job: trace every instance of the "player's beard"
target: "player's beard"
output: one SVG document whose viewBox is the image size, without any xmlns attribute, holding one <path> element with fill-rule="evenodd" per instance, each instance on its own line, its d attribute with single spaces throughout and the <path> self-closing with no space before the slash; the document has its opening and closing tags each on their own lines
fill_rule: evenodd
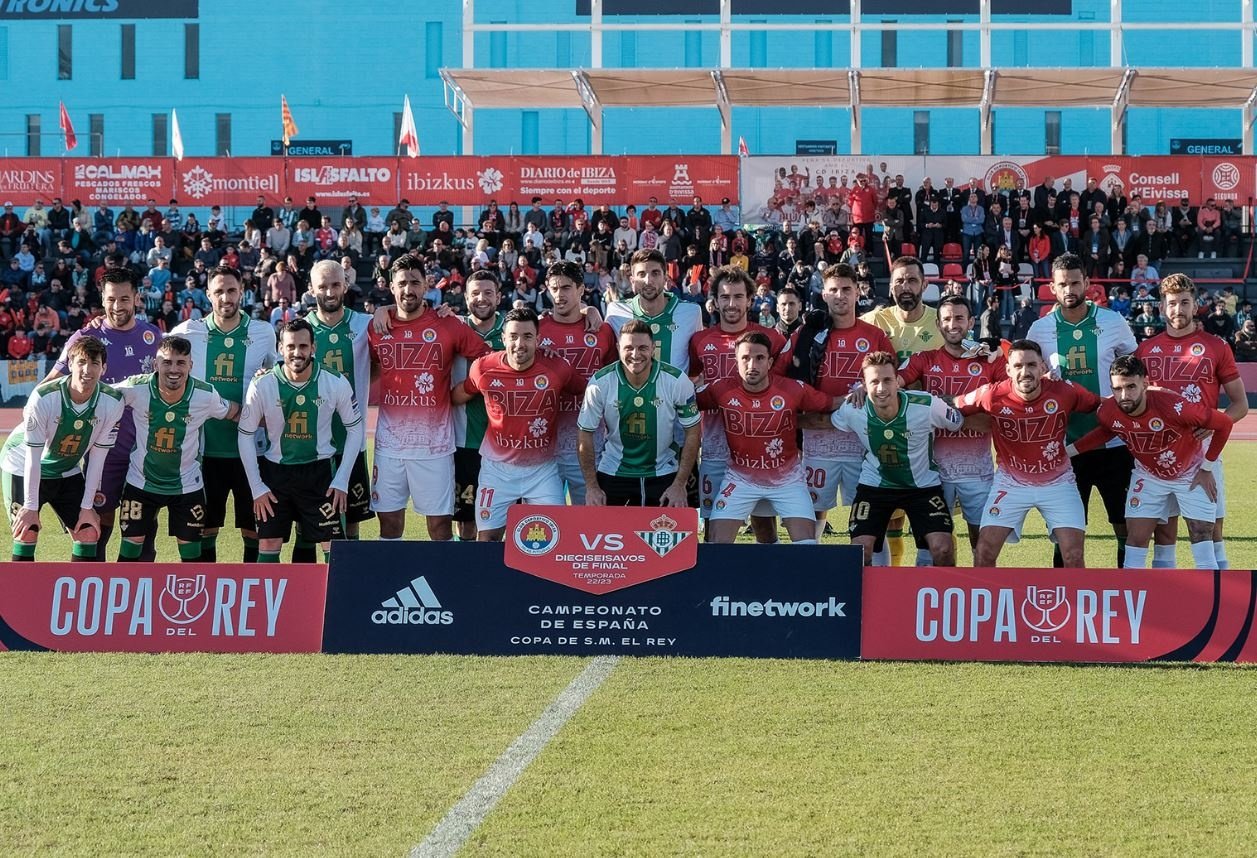
<svg viewBox="0 0 1257 858">
<path fill-rule="evenodd" d="M 239 304 L 227 304 L 214 308 L 214 315 L 216 323 L 223 324 L 223 323 L 230 324 L 238 321 L 240 317 L 240 308 Z"/>
<path fill-rule="evenodd" d="M 311 363 L 311 358 L 308 356 L 293 356 L 285 359 L 285 365 L 287 369 L 292 376 L 300 376 L 308 369 Z"/>
<path fill-rule="evenodd" d="M 1137 400 L 1132 401 L 1128 400 L 1117 400 L 1118 407 L 1126 414 L 1132 414 L 1140 410 L 1143 404 L 1145 397 L 1142 396 Z"/>
<path fill-rule="evenodd" d="M 478 321 L 482 322 L 487 321 L 493 317 L 497 311 L 496 306 L 488 304 L 484 305 L 470 304 L 468 308 L 470 315 Z"/>
<path fill-rule="evenodd" d="M 124 329 L 130 326 L 136 317 L 134 311 L 113 310 L 108 312 L 107 315 L 110 326 L 116 329 Z"/>
<path fill-rule="evenodd" d="M 663 288 L 657 288 L 646 280 L 639 284 L 637 289 L 639 297 L 646 301 L 652 301 L 658 298 Z"/>
<path fill-rule="evenodd" d="M 746 313 L 744 309 L 733 307 L 728 307 L 720 311 L 721 322 L 731 327 L 740 327 L 746 324 Z"/>
<path fill-rule="evenodd" d="M 921 297 L 909 291 L 902 291 L 896 297 L 896 305 L 902 310 L 909 313 L 915 310 L 921 304 Z"/>
<path fill-rule="evenodd" d="M 1017 391 L 1025 396 L 1032 397 L 1038 394 L 1041 388 L 1041 378 L 1036 378 L 1032 380 L 1027 378 L 1021 378 L 1016 380 Z"/>
<path fill-rule="evenodd" d="M 421 296 L 408 292 L 403 292 L 397 299 L 398 306 L 405 313 L 410 314 L 418 312 L 422 305 L 422 300 Z"/>
<path fill-rule="evenodd" d="M 339 312 L 344 304 L 343 296 L 332 296 L 316 295 L 316 302 L 318 309 L 321 313 L 330 315 Z"/>
<path fill-rule="evenodd" d="M 1066 293 L 1061 299 L 1062 306 L 1068 309 L 1074 309 L 1084 304 L 1085 296 L 1078 295 L 1071 293 Z"/>
<path fill-rule="evenodd" d="M 163 389 L 172 392 L 181 388 L 186 381 L 186 376 L 179 376 L 176 378 L 173 374 L 167 373 L 160 373 L 161 385 Z"/>
<path fill-rule="evenodd" d="M 1166 316 L 1167 326 L 1171 329 L 1178 331 L 1188 330 L 1192 327 L 1194 320 L 1191 316 Z"/>
</svg>

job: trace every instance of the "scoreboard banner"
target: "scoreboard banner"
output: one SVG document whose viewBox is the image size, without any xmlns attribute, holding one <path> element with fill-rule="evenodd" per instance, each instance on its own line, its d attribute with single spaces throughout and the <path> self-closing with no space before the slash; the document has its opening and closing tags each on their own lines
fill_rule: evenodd
<svg viewBox="0 0 1257 858">
<path fill-rule="evenodd" d="M 1257 635 L 1252 631 L 1257 597 L 1257 571 L 1111 570 L 921 568 L 864 570 L 862 656 L 866 659 L 1042 662 L 1257 661 Z"/>
</svg>

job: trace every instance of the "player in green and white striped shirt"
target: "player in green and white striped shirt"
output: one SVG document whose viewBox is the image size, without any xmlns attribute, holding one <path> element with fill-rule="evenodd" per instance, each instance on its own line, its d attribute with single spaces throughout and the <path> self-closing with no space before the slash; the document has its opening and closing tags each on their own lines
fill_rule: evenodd
<svg viewBox="0 0 1257 858">
<path fill-rule="evenodd" d="M 597 371 L 589 381 L 577 423 L 579 429 L 578 456 L 586 482 L 586 505 L 688 506 L 686 485 L 698 456 L 700 430 L 694 385 L 680 369 L 654 359 L 655 345 L 649 323 L 632 319 L 621 326 L 618 338 L 620 360 Z M 601 459 L 595 468 L 595 433 L 600 425 L 606 425 L 606 437 Z M 674 442 L 675 426 L 684 428 L 684 444 L 680 447 Z"/>
<path fill-rule="evenodd" d="M 193 365 L 191 341 L 183 337 L 170 334 L 159 344 L 153 373 L 134 376 L 115 386 L 133 413 L 136 433 L 121 504 L 121 532 L 120 561 L 139 560 L 146 532 L 155 527 L 158 513 L 163 507 L 169 510 L 168 533 L 176 538 L 181 559 L 186 562 L 200 560 L 202 528 L 206 516 L 201 457 L 203 429 L 207 420 L 236 418 L 240 406 L 223 398 L 210 384 L 190 377 Z"/>
<path fill-rule="evenodd" d="M 326 560 L 331 540 L 343 538 L 342 516 L 347 508 L 347 490 L 355 459 L 345 455 L 334 469 L 336 450 L 332 437 L 333 419 L 338 416 L 346 429 L 345 450 L 356 450 L 364 443 L 365 427 L 349 381 L 315 362 L 314 333 L 309 322 L 299 319 L 286 325 L 280 334 L 281 364 L 253 381 L 246 396 L 245 407 L 240 420 L 238 442 L 242 455 L 254 445 L 254 434 L 260 426 L 266 430 L 271 443 L 261 463 L 244 461 L 254 499 L 254 512 L 260 533 L 260 563 L 277 563 L 283 543 L 288 539 L 293 523 L 297 521 L 304 536 L 321 542 Z"/>
<path fill-rule="evenodd" d="M 929 549 L 934 566 L 955 566 L 952 517 L 942 491 L 940 475 L 933 455 L 934 429 L 960 429 L 965 419 L 943 400 L 921 391 L 901 390 L 896 356 L 886 352 L 875 352 L 864 357 L 860 373 L 868 396 L 862 408 L 845 402 L 830 418 L 834 428 L 855 433 L 867 450 L 850 515 L 849 530 L 853 543 L 863 545 L 866 565 L 871 563 L 874 552 L 881 550 L 892 515 L 898 510 L 905 510 L 919 549 Z"/>
<path fill-rule="evenodd" d="M 94 561 L 100 530 L 100 517 L 93 507 L 107 456 L 114 444 L 118 425 L 125 408 L 121 395 L 99 380 L 106 367 L 106 347 L 94 337 L 82 337 L 69 346 L 66 353 L 67 375 L 37 387 L 24 408 L 22 426 L 11 433 L 3 448 L 3 494 L 13 535 L 12 560 L 33 562 L 40 525 L 39 510 L 48 503 L 73 538 L 72 562 Z M 88 465 L 85 476 L 81 463 L 86 453 Z"/>
</svg>

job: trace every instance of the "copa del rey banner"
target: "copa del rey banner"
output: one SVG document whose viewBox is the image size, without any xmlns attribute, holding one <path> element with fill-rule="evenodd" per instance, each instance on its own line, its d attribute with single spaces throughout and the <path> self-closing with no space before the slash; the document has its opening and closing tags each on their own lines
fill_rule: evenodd
<svg viewBox="0 0 1257 858">
<path fill-rule="evenodd" d="M 1251 571 L 998 569 L 937 568 L 890 570 L 865 568 L 863 579 L 862 659 L 876 659 L 1046 662 L 1257 661 L 1257 634 L 1253 634 L 1257 573 Z"/>
<path fill-rule="evenodd" d="M 132 564 L 9 563 L 0 565 L 0 649 L 42 649 L 81 652 L 238 652 L 313 653 L 321 650 L 328 570 L 322 565 Z"/>
</svg>

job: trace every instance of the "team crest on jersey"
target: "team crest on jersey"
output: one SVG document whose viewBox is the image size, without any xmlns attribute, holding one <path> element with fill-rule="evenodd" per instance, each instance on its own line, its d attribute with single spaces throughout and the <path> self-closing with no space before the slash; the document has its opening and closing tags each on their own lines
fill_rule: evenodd
<svg viewBox="0 0 1257 858">
<path fill-rule="evenodd" d="M 550 517 L 535 514 L 523 517 L 513 531 L 513 537 L 516 547 L 530 556 L 539 556 L 552 549 L 559 542 L 559 530 L 556 524 Z M 481 512 L 487 513 L 488 509 Z"/>
<path fill-rule="evenodd" d="M 1201 343 L 1194 343 L 1189 350 L 1190 354 L 1197 357 L 1202 356 L 1205 352 L 1205 346 Z"/>
<path fill-rule="evenodd" d="M 584 337 L 584 342 L 587 347 L 592 348 L 598 346 L 598 339 L 596 335 L 592 333 L 586 333 Z"/>
<path fill-rule="evenodd" d="M 779 395 L 775 395 L 770 400 L 770 407 L 775 411 L 780 411 L 784 409 L 786 403 L 783 397 Z"/>
<path fill-rule="evenodd" d="M 870 341 L 863 337 L 859 337 L 855 342 L 855 349 L 859 352 L 867 352 L 870 347 Z"/>
<path fill-rule="evenodd" d="M 989 514 L 994 517 L 998 517 L 1000 514 L 1000 510 L 998 506 L 992 506 L 989 510 Z"/>
<path fill-rule="evenodd" d="M 424 330 L 422 334 L 422 338 L 425 343 L 433 343 L 437 338 L 437 332 L 430 328 Z"/>
<path fill-rule="evenodd" d="M 1129 506 L 1132 508 L 1136 508 L 1140 506 L 1141 502 L 1140 498 L 1136 497 L 1131 497 L 1129 501 Z"/>
<path fill-rule="evenodd" d="M 146 345 L 153 345 L 155 341 L 155 334 L 151 331 L 146 330 L 141 337 Z"/>
<path fill-rule="evenodd" d="M 549 384 L 548 376 L 544 375 L 540 375 L 535 378 L 534 383 L 537 390 L 544 390 L 548 388 Z"/>
<path fill-rule="evenodd" d="M 1152 418 L 1148 424 L 1150 431 L 1159 432 L 1164 429 L 1164 422 L 1159 418 Z"/>
<path fill-rule="evenodd" d="M 1045 413 L 1050 415 L 1056 413 L 1059 407 L 1057 401 L 1053 399 L 1049 399 L 1044 404 L 1043 408 Z"/>
<path fill-rule="evenodd" d="M 979 376 L 982 372 L 982 368 L 979 364 L 975 363 L 971 363 L 968 368 L 968 372 L 970 376 L 975 377 Z"/>
</svg>

